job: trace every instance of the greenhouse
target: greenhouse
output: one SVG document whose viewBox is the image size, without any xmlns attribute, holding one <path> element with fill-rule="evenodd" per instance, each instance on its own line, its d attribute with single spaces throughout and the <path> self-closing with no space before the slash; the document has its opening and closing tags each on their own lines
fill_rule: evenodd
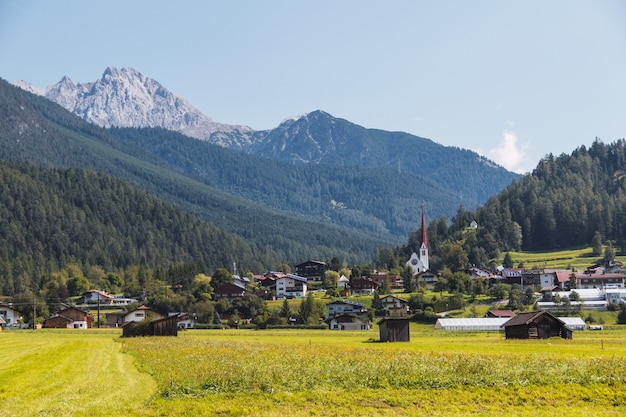
<svg viewBox="0 0 626 417">
<path fill-rule="evenodd" d="M 510 320 L 509 316 L 504 318 L 442 318 L 438 319 L 435 325 L 435 330 L 473 331 L 500 331 L 503 324 Z"/>
</svg>

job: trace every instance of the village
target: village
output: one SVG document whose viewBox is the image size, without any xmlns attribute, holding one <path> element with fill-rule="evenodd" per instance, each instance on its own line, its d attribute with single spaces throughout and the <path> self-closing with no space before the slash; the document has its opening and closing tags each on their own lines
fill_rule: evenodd
<svg viewBox="0 0 626 417">
<path fill-rule="evenodd" d="M 446 311 L 441 312 L 433 328 L 444 331 L 489 331 L 504 332 L 507 338 L 541 338 L 557 336 L 571 339 L 573 331 L 603 328 L 596 325 L 588 326 L 582 317 L 557 317 L 551 313 L 566 310 L 573 312 L 584 310 L 604 311 L 620 303 L 626 303 L 626 275 L 618 262 L 608 267 L 597 267 L 578 272 L 563 270 L 544 270 L 517 268 L 499 268 L 494 272 L 473 266 L 466 271 L 472 280 L 482 279 L 491 286 L 501 284 L 518 285 L 523 289 L 533 288 L 536 298 L 532 311 L 518 313 L 502 308 L 491 308 L 484 317 L 458 318 L 446 318 Z M 413 314 L 403 290 L 405 284 L 398 275 L 380 271 L 352 280 L 343 275 L 337 280 L 332 297 L 326 295 L 327 291 L 319 286 L 331 267 L 328 262 L 310 260 L 295 266 L 295 274 L 271 271 L 250 278 L 233 275 L 233 280 L 215 289 L 213 301 L 241 299 L 252 296 L 276 300 L 302 300 L 314 294 L 324 300 L 325 316 L 323 323 L 330 330 L 372 330 L 374 322 L 380 329 L 380 341 L 394 341 L 409 340 L 409 322 Z M 179 330 L 191 329 L 196 326 L 197 317 L 192 311 L 163 314 L 131 298 L 115 297 L 103 291 L 92 289 L 84 293 L 74 305 L 66 305 L 41 324 L 41 328 L 61 328 L 88 329 L 95 326 L 124 329 L 147 319 L 153 323 L 150 332 L 155 335 L 174 334 Z M 427 291 L 436 291 L 438 277 L 428 269 L 428 249 L 423 247 L 420 256 L 414 253 L 406 263 L 413 268 L 420 289 Z M 0 304 L 0 324 L 3 330 L 32 327 L 29 323 L 22 323 L 22 313 L 10 305 Z M 374 306 L 351 300 L 354 296 L 378 299 L 379 310 L 372 311 Z M 392 293 L 378 296 L 382 286 L 390 288 Z M 106 321 L 98 319 L 100 311 L 105 311 Z M 244 323 L 250 323 L 251 317 L 243 317 Z M 129 311 L 127 306 L 138 306 Z"/>
</svg>

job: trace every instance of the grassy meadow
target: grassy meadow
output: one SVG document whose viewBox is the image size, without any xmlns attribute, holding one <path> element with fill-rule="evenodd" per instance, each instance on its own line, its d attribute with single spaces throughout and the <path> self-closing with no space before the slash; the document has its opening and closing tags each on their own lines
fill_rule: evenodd
<svg viewBox="0 0 626 417">
<path fill-rule="evenodd" d="M 120 339 L 120 330 L 36 330 L 6 331 L 0 333 L 0 416 L 283 416 L 553 416 L 559 414 L 571 416 L 620 416 L 626 413 L 626 330 L 614 325 L 603 331 L 574 332 L 574 340 L 557 339 L 516 341 L 506 340 L 500 333 L 467 333 L 435 331 L 432 326 L 412 324 L 410 343 L 379 343 L 377 330 L 356 332 L 321 330 L 187 330 L 174 337 Z"/>
</svg>

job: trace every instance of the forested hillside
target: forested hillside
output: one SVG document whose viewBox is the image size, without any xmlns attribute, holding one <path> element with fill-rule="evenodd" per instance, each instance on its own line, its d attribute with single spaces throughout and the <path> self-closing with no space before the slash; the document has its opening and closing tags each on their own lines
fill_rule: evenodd
<svg viewBox="0 0 626 417">
<path fill-rule="evenodd" d="M 137 189 L 109 175 L 82 169 L 43 169 L 21 164 L 0 164 L 0 294 L 11 295 L 39 287 L 39 279 L 74 263 L 86 269 L 96 265 L 107 271 L 121 271 L 133 265 L 158 266 L 165 267 L 178 262 L 202 264 L 209 271 L 236 263 L 244 270 L 262 271 L 266 267 L 280 261 L 269 251 L 250 245 L 241 238 L 225 232 L 146 192 Z"/>
<path fill-rule="evenodd" d="M 154 194 L 180 207 L 185 211 L 243 238 L 251 245 L 261 248 L 273 257 L 292 264 L 308 259 L 328 259 L 335 257 L 350 262 L 360 262 L 370 259 L 375 248 L 390 241 L 376 238 L 369 230 L 358 230 L 335 226 L 326 221 L 316 220 L 269 207 L 218 189 L 195 179 L 178 170 L 174 170 L 162 159 L 114 136 L 105 130 L 88 123 L 46 99 L 29 93 L 0 80 L 0 161 L 24 161 L 38 166 L 51 167 L 80 167 L 108 173 Z"/>
<path fill-rule="evenodd" d="M 263 158 L 245 154 L 184 136 L 178 133 L 161 129 L 125 129 L 109 129 L 112 135 L 141 150 L 143 159 L 148 159 L 200 182 L 272 208 L 293 212 L 323 222 L 328 222 L 362 231 L 368 235 L 389 241 L 404 242 L 409 231 L 417 226 L 420 207 L 424 202 L 432 216 L 456 211 L 460 201 L 429 179 L 412 174 L 392 172 L 382 167 L 364 166 L 335 166 L 311 164 L 306 165 Z"/>
<path fill-rule="evenodd" d="M 507 251 L 539 251 L 592 245 L 594 241 L 622 248 L 626 245 L 626 140 L 620 139 L 609 145 L 597 140 L 588 148 L 581 146 L 570 155 L 563 154 L 557 157 L 550 155 L 542 160 L 534 171 L 492 198 L 483 206 L 473 211 L 466 211 L 461 207 L 450 223 L 446 218 L 433 219 L 427 229 L 432 256 L 431 267 L 447 267 L 453 270 L 463 268 L 468 264 L 488 266 L 491 261 Z M 395 255 L 401 260 L 419 247 L 419 232 L 413 232 L 406 247 L 396 248 Z M 468 227 L 473 220 L 479 224 L 476 229 Z M 387 254 L 385 259 L 393 258 L 393 254 Z"/>
<path fill-rule="evenodd" d="M 557 157 L 550 155 L 542 160 L 531 174 L 491 199 L 474 214 L 484 231 L 494 236 L 498 245 L 504 250 L 519 248 L 526 250 L 539 250 L 561 248 L 589 244 L 596 231 L 600 232 L 604 239 L 623 243 L 626 233 L 626 160 L 625 141 L 622 139 L 607 145 L 597 139 L 588 149 L 582 145 L 570 155 L 563 154 Z"/>
</svg>

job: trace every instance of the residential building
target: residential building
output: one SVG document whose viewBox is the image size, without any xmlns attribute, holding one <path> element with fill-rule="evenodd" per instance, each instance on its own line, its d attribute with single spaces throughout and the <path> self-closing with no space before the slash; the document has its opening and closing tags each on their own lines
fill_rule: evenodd
<svg viewBox="0 0 626 417">
<path fill-rule="evenodd" d="M 370 322 L 354 315 L 348 314 L 340 314 L 342 315 L 333 316 L 326 320 L 326 322 L 331 330 L 371 330 L 371 326 Z"/>
<path fill-rule="evenodd" d="M 368 278 L 377 283 L 379 287 L 384 285 L 386 280 L 388 284 L 391 288 L 400 288 L 403 286 L 403 282 L 397 274 L 392 274 L 388 272 L 384 271 L 376 271 L 371 274 Z"/>
<path fill-rule="evenodd" d="M 295 275 L 302 277 L 307 278 L 308 281 L 322 281 L 326 272 L 330 268 L 327 262 L 309 260 L 295 266 Z"/>
<path fill-rule="evenodd" d="M 409 310 L 409 306 L 407 301 L 403 299 L 393 295 L 386 295 L 380 299 L 381 304 L 386 311 L 388 316 L 395 317 L 399 317 L 406 316 Z"/>
<path fill-rule="evenodd" d="M 74 307 L 66 307 L 44 321 L 43 327 L 46 328 L 91 328 L 93 323 L 93 317 L 87 312 Z"/>
<path fill-rule="evenodd" d="M 227 283 L 215 289 L 213 297 L 216 301 L 226 297 L 226 299 L 241 298 L 251 293 L 244 288 L 240 286 L 233 283 Z"/>
<path fill-rule="evenodd" d="M 124 323 L 133 322 L 137 322 L 141 321 L 145 319 L 158 320 L 164 318 L 165 316 L 153 310 L 146 306 L 142 306 L 134 310 L 127 313 L 123 316 L 122 322 Z"/>
<path fill-rule="evenodd" d="M 114 296 L 110 295 L 104 291 L 92 289 L 85 292 L 78 301 L 79 304 L 94 303 L 99 302 L 103 304 L 109 304 L 113 302 Z"/>
<path fill-rule="evenodd" d="M 372 294 L 378 289 L 379 285 L 375 282 L 369 279 L 362 278 L 360 279 L 355 279 L 350 282 L 349 287 L 351 294 Z"/>
<path fill-rule="evenodd" d="M 21 323 L 20 324 L 22 317 L 22 313 L 8 305 L 0 304 L 0 318 L 4 323 L 1 324 L 2 327 L 19 327 Z"/>
<path fill-rule="evenodd" d="M 306 278 L 291 274 L 285 274 L 276 280 L 276 297 L 297 298 L 306 297 L 307 293 L 307 280 Z"/>
<path fill-rule="evenodd" d="M 346 313 L 361 314 L 367 312 L 367 310 L 363 304 L 357 302 L 346 300 L 339 301 L 334 301 L 326 304 L 327 314 L 329 318 L 337 315 L 348 314 Z"/>
</svg>

